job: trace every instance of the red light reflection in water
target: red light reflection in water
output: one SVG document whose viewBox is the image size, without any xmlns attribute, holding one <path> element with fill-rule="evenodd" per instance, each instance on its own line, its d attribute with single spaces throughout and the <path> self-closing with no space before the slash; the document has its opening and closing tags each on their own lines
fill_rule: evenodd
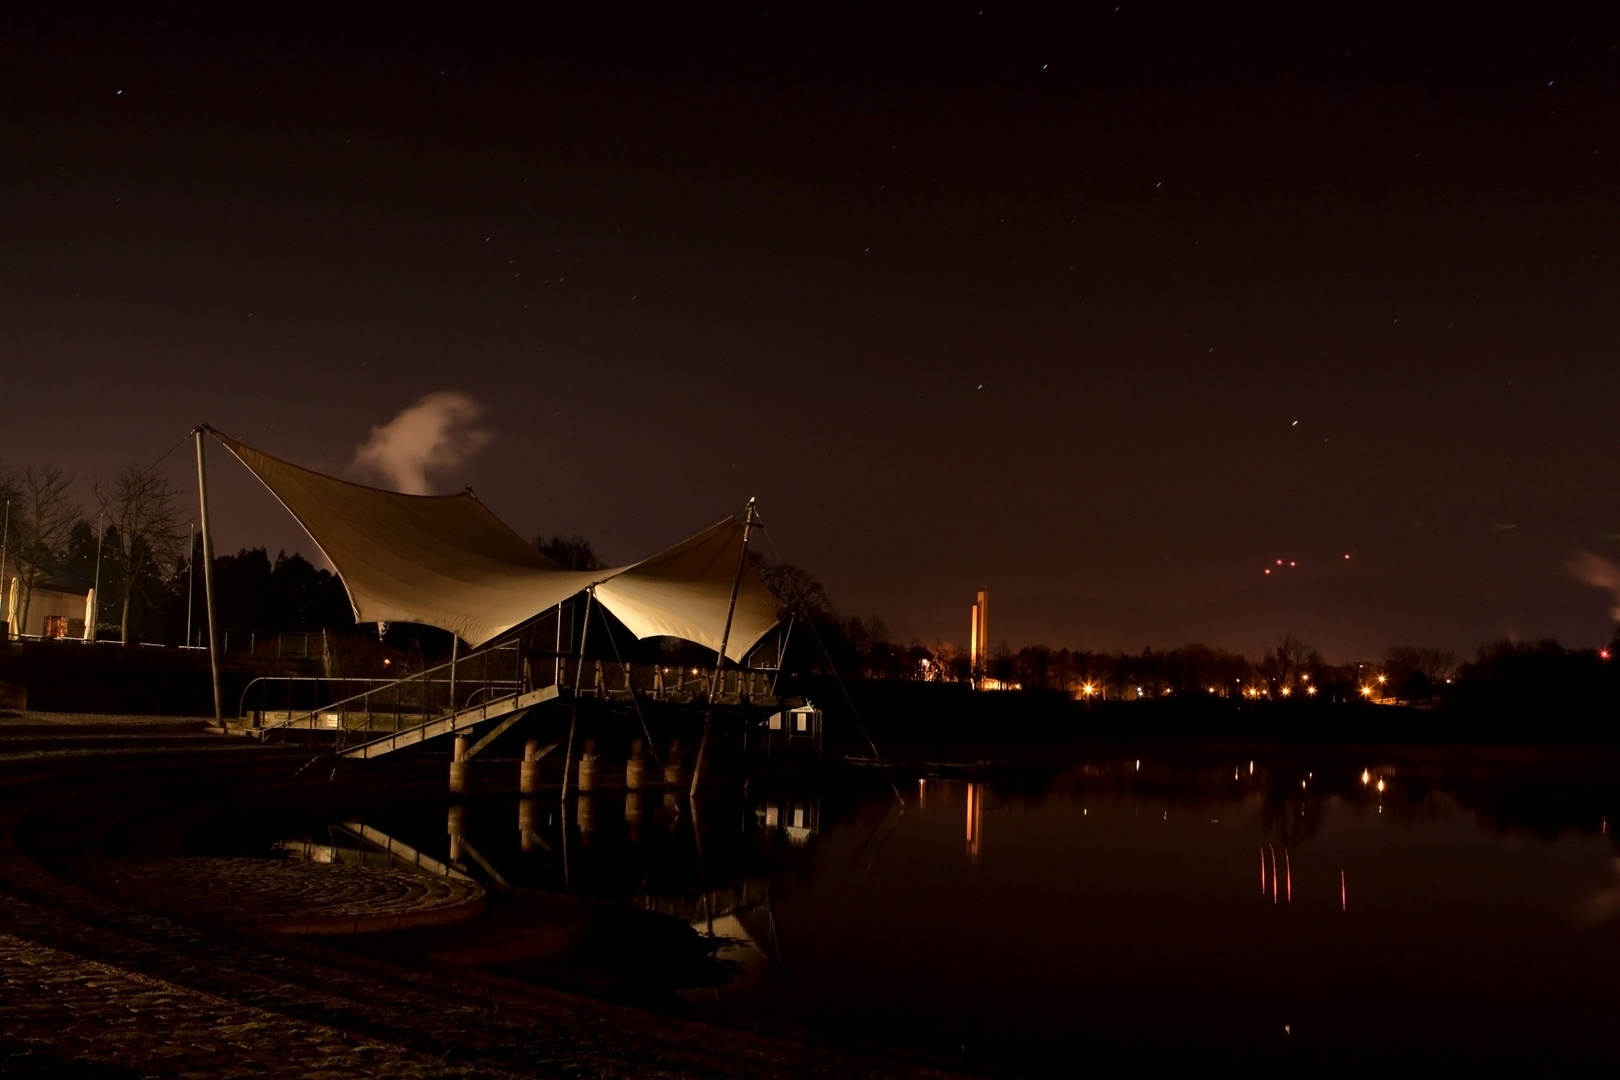
<svg viewBox="0 0 1620 1080">
<path fill-rule="evenodd" d="M 1278 886 L 1275 862 L 1275 849 L 1273 845 L 1267 844 L 1270 855 L 1271 889 L 1272 900 L 1274 904 L 1278 902 Z"/>
<path fill-rule="evenodd" d="M 1291 903 L 1291 862 L 1286 845 L 1284 849 L 1285 863 L 1285 874 L 1286 896 L 1287 901 Z"/>
<path fill-rule="evenodd" d="M 1259 845 L 1260 875 L 1260 894 L 1264 897 L 1266 893 L 1266 857 L 1264 845 Z"/>
<path fill-rule="evenodd" d="M 1345 873 L 1341 868 L 1341 911 L 1347 911 L 1347 895 L 1345 877 Z"/>
</svg>

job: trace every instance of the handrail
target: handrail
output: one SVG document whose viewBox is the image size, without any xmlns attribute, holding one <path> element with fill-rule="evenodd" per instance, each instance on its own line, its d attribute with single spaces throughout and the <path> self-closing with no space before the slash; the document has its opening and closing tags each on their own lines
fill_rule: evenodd
<svg viewBox="0 0 1620 1080">
<path fill-rule="evenodd" d="M 516 677 L 511 680 L 491 680 L 487 678 L 489 658 L 497 653 L 512 652 L 521 658 L 521 650 L 517 641 L 509 641 L 494 645 L 465 657 L 458 657 L 440 665 L 383 682 L 379 685 L 322 706 L 291 715 L 291 708 L 287 718 L 261 727 L 261 731 L 290 729 L 298 723 L 313 728 L 317 712 L 348 712 L 346 706 L 392 688 L 398 689 L 417 682 L 427 688 L 435 683 L 455 685 L 457 680 L 446 678 L 434 678 L 435 675 L 480 659 L 484 664 L 486 676 L 482 681 L 485 688 L 492 684 L 521 688 L 521 679 Z M 425 716 L 428 704 L 425 693 L 422 703 Z M 287 677 L 284 681 L 290 681 L 311 677 Z M 273 677 L 261 677 L 253 682 L 268 681 Z M 245 689 L 241 705 L 245 711 Z M 453 713 L 455 704 L 452 700 L 450 704 Z M 350 680 L 328 679 L 333 682 Z"/>
<path fill-rule="evenodd" d="M 257 733 L 314 730 L 335 718 L 337 728 L 348 729 L 350 718 L 364 712 L 366 730 L 388 730 L 389 717 L 396 731 L 402 722 L 431 722 L 434 718 L 509 699 L 546 680 L 531 682 L 523 660 L 551 654 L 546 650 L 524 650 L 519 642 L 509 640 L 446 663 L 384 681 L 375 677 L 260 676 L 247 683 L 239 701 L 239 715 L 248 716 L 247 699 L 257 689 L 261 695 Z M 729 668 L 718 685 L 705 678 L 692 683 L 684 666 L 658 663 L 638 665 L 568 658 L 562 673 L 563 683 L 573 682 L 569 667 L 595 663 L 598 684 L 578 687 L 585 695 L 648 695 L 659 700 L 704 700 L 708 694 L 739 695 L 746 701 L 774 701 L 774 677 L 759 685 L 755 679 L 776 675 L 775 669 L 750 667 Z M 359 683 L 366 688 L 324 704 L 318 704 L 320 689 L 305 698 L 308 707 L 295 711 L 296 689 L 300 684 L 316 687 L 329 683 L 337 692 Z M 286 716 L 266 722 L 270 697 L 283 700 L 270 686 L 285 682 Z M 552 675 L 551 665 L 545 665 L 545 677 Z M 692 677 L 702 673 L 692 668 Z"/>
<path fill-rule="evenodd" d="M 385 686 L 395 680 L 379 680 L 373 677 L 286 676 L 273 675 L 256 677 L 248 682 L 239 697 L 238 718 L 246 715 L 246 699 L 253 687 L 261 683 L 267 684 L 274 682 L 293 683 L 297 682 L 306 683 L 343 683 L 366 682 L 372 683 L 383 682 Z M 378 688 L 374 686 L 371 690 L 363 691 L 361 695 L 373 692 Z"/>
</svg>

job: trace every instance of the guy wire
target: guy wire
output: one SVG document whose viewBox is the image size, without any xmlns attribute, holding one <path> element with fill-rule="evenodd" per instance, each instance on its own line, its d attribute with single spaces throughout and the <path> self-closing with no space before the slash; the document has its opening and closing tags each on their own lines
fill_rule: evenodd
<svg viewBox="0 0 1620 1080">
<path fill-rule="evenodd" d="M 850 694 L 815 625 L 815 621 L 806 610 L 806 622 L 846 703 L 855 719 L 862 735 L 872 752 L 875 760 L 881 762 L 882 756 L 868 730 Z M 902 807 L 906 805 L 905 800 L 894 781 L 893 776 L 889 774 L 888 778 L 892 791 Z M 767 530 L 766 540 L 776 561 L 781 564 L 782 560 L 771 536 Z"/>
<path fill-rule="evenodd" d="M 608 636 L 617 660 L 624 669 L 626 681 L 626 687 L 646 738 L 648 751 L 657 769 L 661 784 L 668 788 L 668 781 L 665 777 L 662 763 L 657 753 L 654 741 L 636 696 L 631 680 L 631 672 L 629 664 L 624 661 L 618 647 L 611 625 L 607 620 L 607 614 L 604 605 L 596 605 L 603 609 L 604 630 Z"/>
</svg>

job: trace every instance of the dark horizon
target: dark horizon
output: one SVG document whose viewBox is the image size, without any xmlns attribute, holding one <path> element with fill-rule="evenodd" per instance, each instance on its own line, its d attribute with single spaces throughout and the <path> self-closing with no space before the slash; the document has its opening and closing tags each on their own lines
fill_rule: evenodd
<svg viewBox="0 0 1620 1080">
<path fill-rule="evenodd" d="M 1227 647 L 1327 624 L 1349 641 L 1413 644 L 1388 628 L 1607 642 L 1616 595 L 1592 584 L 1620 559 L 1616 270 L 1620 27 L 1612 13 L 1524 6 L 1496 10 L 1111 4 L 1016 8 L 851 5 L 782 12 L 727 6 L 436 17 L 356 8 L 315 21 L 232 12 L 26 13 L 7 45 L 0 119 L 0 362 L 8 407 L 0 463 L 59 465 L 84 479 L 157 458 L 199 420 L 308 467 L 376 482 L 389 474 L 354 466 L 373 431 L 432 393 L 462 394 L 460 459 L 424 473 L 433 491 L 471 487 L 521 534 L 585 534 L 610 561 L 641 556 L 758 498 L 778 556 L 816 572 L 842 612 L 883 617 L 899 638 L 963 640 L 974 589 L 989 587 L 1011 632 L 1019 599 L 1087 598 L 1087 630 L 1129 638 L 1132 624 L 1096 625 L 1106 612 L 1235 607 Z M 218 548 L 314 549 L 251 476 L 214 454 Z M 1456 597 L 1500 599 L 1552 615 L 1497 617 Z M 185 447 L 170 459 L 177 482 L 193 483 Z"/>
</svg>

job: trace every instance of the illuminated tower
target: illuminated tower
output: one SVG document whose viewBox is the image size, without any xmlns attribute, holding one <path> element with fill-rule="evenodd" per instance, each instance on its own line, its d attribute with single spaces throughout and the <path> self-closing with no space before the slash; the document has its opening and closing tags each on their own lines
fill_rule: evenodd
<svg viewBox="0 0 1620 1080">
<path fill-rule="evenodd" d="M 970 658 L 972 666 L 972 677 L 976 686 L 987 666 L 988 654 L 988 591 L 982 589 L 977 592 L 977 601 L 972 607 L 970 639 Z"/>
</svg>

